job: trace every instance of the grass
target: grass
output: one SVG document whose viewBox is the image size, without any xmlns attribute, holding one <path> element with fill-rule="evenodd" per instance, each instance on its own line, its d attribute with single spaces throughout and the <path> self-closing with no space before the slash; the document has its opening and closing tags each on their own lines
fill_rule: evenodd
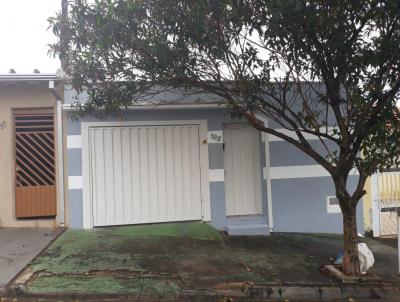
<svg viewBox="0 0 400 302">
<path fill-rule="evenodd" d="M 208 224 L 200 223 L 171 223 L 169 224 L 160 224 L 132 226 L 101 228 L 93 230 L 76 230 L 70 229 L 65 232 L 57 241 L 52 244 L 44 254 L 33 262 L 32 268 L 34 272 L 45 271 L 55 274 L 72 273 L 81 273 L 93 270 L 121 270 L 144 271 L 148 269 L 142 264 L 142 260 L 143 248 L 149 252 L 161 249 L 168 244 L 171 240 L 186 241 L 209 241 L 222 242 L 222 237 L 220 233 Z M 134 253 L 135 248 L 141 248 L 141 253 Z M 168 259 L 168 254 L 164 256 Z"/>
<path fill-rule="evenodd" d="M 108 232 L 110 229 L 114 235 L 126 236 L 130 238 L 135 237 L 146 237 L 150 236 L 161 237 L 168 237 L 189 239 L 196 240 L 222 240 L 222 236 L 216 229 L 209 225 L 204 223 L 167 223 L 163 224 L 159 224 L 141 225 L 129 227 L 114 227 L 110 228 L 98 229 L 98 233 L 103 231 Z"/>
</svg>

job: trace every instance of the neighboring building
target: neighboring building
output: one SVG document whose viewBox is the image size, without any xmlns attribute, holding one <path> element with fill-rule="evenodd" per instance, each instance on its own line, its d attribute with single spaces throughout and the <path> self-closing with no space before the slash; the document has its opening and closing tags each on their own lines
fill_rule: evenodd
<svg viewBox="0 0 400 302">
<path fill-rule="evenodd" d="M 52 92 L 58 77 L 54 74 L 16 74 L 11 74 L 0 74 L 0 223 L 0 227 L 54 227 L 63 222 L 63 215 L 60 211 L 63 207 L 57 204 L 63 202 L 63 185 L 59 186 L 60 176 L 56 173 L 61 170 L 57 158 L 57 151 L 63 151 L 57 148 L 57 139 L 61 137 L 57 133 L 56 99 Z"/>
<path fill-rule="evenodd" d="M 373 237 L 394 236 L 398 234 L 398 216 L 397 212 L 400 208 L 400 173 L 399 169 L 391 169 L 372 175 L 365 184 L 366 195 L 364 197 L 364 227 L 366 231 L 372 231 Z"/>
<path fill-rule="evenodd" d="M 332 180 L 326 171 L 312 159 L 288 143 L 277 138 L 257 131 L 240 118 L 229 113 L 215 98 L 203 94 L 181 103 L 157 105 L 157 101 L 168 101 L 169 95 L 164 94 L 148 103 L 133 107 L 121 115 L 101 117 L 95 114 L 79 116 L 72 105 L 76 101 L 85 103 L 85 97 L 66 88 L 64 109 L 67 113 L 65 122 L 66 140 L 66 173 L 68 177 L 66 220 L 67 225 L 74 228 L 87 228 L 116 225 L 195 220 L 209 222 L 217 228 L 232 234 L 254 234 L 266 235 L 271 231 L 288 232 L 342 233 L 342 216 L 336 198 Z M 358 212 L 359 231 L 363 233 L 363 209 L 360 201 Z M 323 150 L 320 141 L 310 136 L 309 141 L 318 149 Z M 354 187 L 357 179 L 356 175 L 349 177 L 349 187 Z M 272 122 L 264 120 L 275 128 L 281 128 Z"/>
<path fill-rule="evenodd" d="M 364 231 L 367 232 L 371 232 L 373 227 L 372 226 L 372 208 L 371 187 L 371 177 L 369 177 L 366 181 L 364 188 L 366 193 L 363 198 L 363 211 Z"/>
</svg>

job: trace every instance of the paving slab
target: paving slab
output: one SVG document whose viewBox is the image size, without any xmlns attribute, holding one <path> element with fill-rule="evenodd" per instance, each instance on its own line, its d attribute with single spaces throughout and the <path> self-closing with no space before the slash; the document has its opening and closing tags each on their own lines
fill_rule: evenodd
<svg viewBox="0 0 400 302">
<path fill-rule="evenodd" d="M 23 269 L 27 266 L 29 262 L 41 252 L 61 231 L 60 229 L 36 228 L 0 228 L 0 291 L 4 289 L 7 284 Z"/>
</svg>

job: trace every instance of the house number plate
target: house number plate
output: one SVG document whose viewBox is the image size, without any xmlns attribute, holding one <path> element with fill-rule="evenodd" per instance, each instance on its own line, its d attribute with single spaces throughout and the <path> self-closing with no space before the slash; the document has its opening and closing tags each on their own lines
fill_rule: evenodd
<svg viewBox="0 0 400 302">
<path fill-rule="evenodd" d="M 221 131 L 209 131 L 208 134 L 208 143 L 223 143 L 223 132 Z"/>
</svg>

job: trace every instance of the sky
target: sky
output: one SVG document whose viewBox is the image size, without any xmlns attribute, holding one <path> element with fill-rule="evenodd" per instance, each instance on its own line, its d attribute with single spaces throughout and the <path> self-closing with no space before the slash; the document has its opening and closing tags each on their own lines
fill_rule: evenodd
<svg viewBox="0 0 400 302">
<path fill-rule="evenodd" d="M 48 26 L 47 17 L 56 15 L 54 14 L 61 9 L 61 0 L 0 0 L 0 73 L 8 73 L 12 67 L 17 73 L 31 73 L 36 68 L 42 73 L 54 73 L 60 65 L 59 60 L 48 55 L 48 45 L 55 41 L 55 37 L 52 33 L 51 29 L 48 30 Z"/>
</svg>

